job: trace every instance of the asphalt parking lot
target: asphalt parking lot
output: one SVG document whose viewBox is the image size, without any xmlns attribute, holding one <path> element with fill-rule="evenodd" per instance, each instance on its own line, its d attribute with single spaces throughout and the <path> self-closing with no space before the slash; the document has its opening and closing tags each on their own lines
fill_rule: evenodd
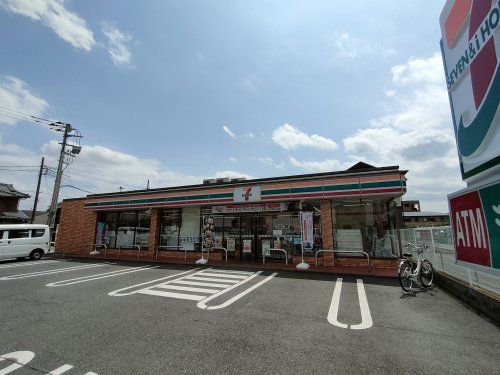
<svg viewBox="0 0 500 375">
<path fill-rule="evenodd" d="M 413 295 L 403 295 L 396 280 L 280 271 L 147 264 L 143 263 L 53 259 L 36 262 L 0 262 L 0 375 L 43 374 L 166 374 L 175 373 L 198 374 L 393 374 L 494 374 L 500 367 L 500 329 L 438 288 L 418 292 Z"/>
</svg>

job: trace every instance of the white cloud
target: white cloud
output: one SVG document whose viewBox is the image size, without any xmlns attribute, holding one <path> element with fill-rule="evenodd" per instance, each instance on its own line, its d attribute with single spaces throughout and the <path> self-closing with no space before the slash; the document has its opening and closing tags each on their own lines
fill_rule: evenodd
<svg viewBox="0 0 500 375">
<path fill-rule="evenodd" d="M 441 59 L 438 52 L 428 58 L 413 58 L 391 69 L 393 83 L 399 90 L 385 90 L 388 103 L 384 103 L 389 109 L 386 115 L 372 119 L 369 128 L 360 129 L 342 141 L 351 158 L 381 166 L 399 164 L 402 169 L 409 169 L 407 198 L 421 199 L 424 210 L 447 211 L 446 195 L 465 186 L 461 181 L 449 105 Z M 391 95 L 386 94 L 390 91 Z"/>
<path fill-rule="evenodd" d="M 19 114 L 18 112 L 27 113 L 36 116 L 41 116 L 49 104 L 43 99 L 31 93 L 29 86 L 25 82 L 18 78 L 10 76 L 5 76 L 0 81 L 0 124 L 4 124 L 13 125 L 17 123 Z"/>
<path fill-rule="evenodd" d="M 360 55 L 374 54 L 379 55 L 385 57 L 396 54 L 396 50 L 392 48 L 387 48 L 380 45 L 376 43 L 372 43 L 353 37 L 348 33 L 344 32 L 335 36 L 335 45 L 337 49 L 336 53 L 338 57 L 352 59 Z"/>
<path fill-rule="evenodd" d="M 226 177 L 235 178 L 239 177 L 252 178 L 248 174 L 231 170 L 218 171 L 211 175 L 201 176 L 188 175 L 178 171 L 173 171 L 156 159 L 148 159 L 115 150 L 99 145 L 84 145 L 81 152 L 74 160 L 73 164 L 67 167 L 63 175 L 60 199 L 84 196 L 88 194 L 74 187 L 90 192 L 97 193 L 118 191 L 120 186 L 127 190 L 145 189 L 149 180 L 151 188 L 197 184 L 202 183 L 203 178 L 215 178 Z M 20 190 L 32 195 L 30 199 L 21 201 L 21 209 L 29 209 L 32 205 L 38 169 L 42 155 L 46 158 L 45 163 L 53 169 L 56 165 L 60 149 L 59 141 L 53 140 L 43 145 L 38 153 L 14 144 L 5 144 L 0 138 L 0 165 L 25 166 L 32 166 L 31 171 L 21 172 L 0 170 L 0 182 L 12 183 Z M 50 176 L 46 176 L 43 180 L 40 198 L 39 209 L 46 210 L 50 202 L 54 179 Z"/>
<path fill-rule="evenodd" d="M 230 136 L 231 138 L 235 139 L 237 138 L 236 134 L 232 132 L 229 128 L 230 127 L 228 127 L 224 125 L 222 128 L 224 132 Z"/>
<path fill-rule="evenodd" d="M 232 162 L 237 162 L 237 159 L 234 157 L 229 157 L 228 160 Z"/>
<path fill-rule="evenodd" d="M 265 157 L 261 158 L 257 158 L 257 160 L 269 166 L 271 166 L 278 169 L 283 169 L 285 166 L 284 162 L 278 162 L 280 163 L 275 162 L 272 158 L 268 157 Z"/>
<path fill-rule="evenodd" d="M 292 150 L 301 147 L 309 147 L 322 150 L 335 150 L 338 146 L 333 140 L 316 134 L 309 135 L 301 131 L 297 128 L 288 124 L 284 124 L 284 125 L 275 129 L 272 135 L 272 138 L 275 143 L 287 150 Z"/>
<path fill-rule="evenodd" d="M 256 92 L 258 88 L 259 80 L 254 76 L 250 76 L 248 77 L 244 77 L 241 82 L 241 86 L 244 90 Z"/>
<path fill-rule="evenodd" d="M 334 159 L 326 159 L 322 161 L 299 161 L 293 157 L 289 157 L 289 161 L 293 166 L 298 167 L 310 172 L 318 172 L 339 171 L 344 170 L 347 168 L 346 164 Z"/>
<path fill-rule="evenodd" d="M 32 20 L 39 21 L 52 29 L 59 37 L 73 45 L 76 48 L 90 51 L 96 43 L 94 39 L 92 31 L 87 26 L 86 21 L 66 8 L 63 0 L 0 0 L 0 4 L 5 10 L 31 18 Z"/>
<path fill-rule="evenodd" d="M 132 55 L 130 50 L 127 44 L 133 39 L 132 35 L 121 31 L 112 23 L 108 22 L 103 22 L 102 25 L 101 30 L 108 39 L 108 46 L 107 48 L 112 60 L 115 65 L 129 65 Z"/>
<path fill-rule="evenodd" d="M 224 125 L 222 128 L 224 132 L 230 136 L 232 138 L 236 140 L 241 139 L 255 139 L 255 135 L 251 132 L 247 132 L 246 134 L 238 135 L 233 132 L 229 127 Z"/>
<path fill-rule="evenodd" d="M 434 84 L 442 86 L 444 81 L 444 70 L 441 56 L 439 52 L 435 52 L 430 58 L 413 58 L 407 61 L 406 63 L 395 66 L 391 69 L 392 79 L 395 84 L 399 86 L 404 86 L 410 84 Z"/>
</svg>

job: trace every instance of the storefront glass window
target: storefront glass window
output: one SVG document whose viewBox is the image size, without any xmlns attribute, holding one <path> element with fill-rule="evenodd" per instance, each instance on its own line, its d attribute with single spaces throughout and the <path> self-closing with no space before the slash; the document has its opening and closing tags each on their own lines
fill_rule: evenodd
<svg viewBox="0 0 500 375">
<path fill-rule="evenodd" d="M 179 246 L 179 233 L 181 225 L 181 209 L 163 209 L 161 219 L 160 244 L 162 246 Z"/>
<path fill-rule="evenodd" d="M 117 225 L 118 217 L 118 212 L 100 212 L 98 218 L 96 240 L 96 244 L 105 244 L 109 248 L 116 248 Z"/>
<path fill-rule="evenodd" d="M 369 253 L 371 257 L 387 257 L 392 258 L 397 256 L 397 242 L 394 225 L 390 215 L 390 199 L 373 199 L 375 200 L 333 202 L 332 204 L 335 246 L 338 250 L 362 250 Z"/>
<path fill-rule="evenodd" d="M 181 223 L 179 240 L 179 244 L 183 249 L 187 249 L 189 251 L 201 251 L 200 222 L 200 215 L 201 211 L 200 207 L 186 207 L 181 210 L 182 215 L 181 218 Z"/>
<path fill-rule="evenodd" d="M 240 220 L 239 216 L 224 216 L 224 245 L 228 252 L 228 257 L 239 258 L 241 249 L 239 240 L 240 234 Z"/>
<path fill-rule="evenodd" d="M 151 210 L 142 210 L 140 211 L 127 211 L 105 212 L 99 213 L 96 232 L 96 243 L 106 244 L 110 248 L 116 248 L 120 247 L 129 248 L 133 248 L 137 245 L 144 249 L 148 248 L 149 235 L 150 231 Z"/>
</svg>

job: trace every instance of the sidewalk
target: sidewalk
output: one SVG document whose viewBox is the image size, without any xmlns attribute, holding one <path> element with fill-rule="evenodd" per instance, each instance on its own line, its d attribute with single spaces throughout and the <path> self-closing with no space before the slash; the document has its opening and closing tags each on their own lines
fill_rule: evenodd
<svg viewBox="0 0 500 375">
<path fill-rule="evenodd" d="M 296 265 L 289 262 L 287 266 L 282 262 L 275 262 L 269 261 L 264 264 L 257 262 L 225 261 L 210 259 L 206 266 L 211 266 L 225 268 L 234 268 L 262 270 L 263 269 L 280 271 L 278 270 L 294 271 L 304 273 L 327 273 L 339 275 L 344 275 L 384 277 L 397 277 L 397 266 L 385 267 L 378 267 L 372 264 L 370 271 L 366 265 L 360 266 L 327 266 L 310 264 L 309 270 L 297 270 Z M 165 264 L 190 265 L 200 267 L 192 260 L 183 261 L 184 259 L 163 257 L 158 260 L 152 257 L 143 257 L 139 260 L 135 257 L 124 255 L 119 259 L 112 257 L 105 258 L 101 255 L 95 257 L 95 258 L 87 256 L 84 257 L 71 254 L 64 254 L 59 253 L 55 254 L 48 254 L 47 257 L 57 257 L 70 258 L 112 260 L 142 262 Z"/>
</svg>

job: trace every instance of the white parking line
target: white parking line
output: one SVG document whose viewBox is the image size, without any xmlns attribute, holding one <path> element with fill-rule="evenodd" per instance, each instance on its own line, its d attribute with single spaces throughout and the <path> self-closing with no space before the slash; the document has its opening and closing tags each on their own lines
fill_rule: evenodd
<svg viewBox="0 0 500 375">
<path fill-rule="evenodd" d="M 17 370 L 23 367 L 33 360 L 35 356 L 34 352 L 28 351 L 18 351 L 5 354 L 0 356 L 0 362 L 6 360 L 12 363 L 12 364 L 0 370 L 0 375 L 6 375 L 11 373 Z M 59 375 L 64 373 L 74 368 L 74 366 L 67 364 L 65 364 L 48 373 L 47 375 Z M 99 375 L 96 373 L 92 372 L 88 372 L 84 375 Z"/>
<path fill-rule="evenodd" d="M 249 276 L 249 280 L 245 280 L 240 283 L 233 286 L 223 291 L 213 295 L 201 301 L 197 305 L 198 308 L 212 310 L 224 308 L 230 305 L 250 292 L 271 280 L 278 273 L 274 273 L 247 289 L 223 303 L 219 305 L 215 306 L 207 306 L 206 303 L 207 302 L 246 282 L 249 281 L 250 278 L 256 277 L 262 271 L 258 271 L 260 272 L 250 277 Z"/>
<path fill-rule="evenodd" d="M 244 275 L 236 275 L 220 273 L 205 272 L 204 275 L 212 277 L 219 277 L 237 279 L 244 279 L 249 276 L 248 275 L 242 276 Z"/>
<path fill-rule="evenodd" d="M 237 280 L 224 279 L 218 278 L 202 277 L 196 276 L 194 276 L 189 279 L 203 281 L 211 281 L 227 283 L 236 283 L 239 281 Z M 203 276 L 205 276 L 204 274 Z"/>
<path fill-rule="evenodd" d="M 126 274 L 133 273 L 157 268 L 160 266 L 143 266 L 141 267 L 136 267 L 132 269 L 128 268 L 124 270 L 118 270 L 104 273 L 85 276 L 70 279 L 66 280 L 58 281 L 47 284 L 46 286 L 51 287 L 65 286 L 80 283 L 96 280 L 112 277 L 119 276 Z"/>
<path fill-rule="evenodd" d="M 50 372 L 49 375 L 58 375 L 62 374 L 67 371 L 73 368 L 74 366 L 67 364 L 64 365 Z"/>
<path fill-rule="evenodd" d="M 7 263 L 0 263 L 0 269 L 9 268 L 13 268 L 29 266 L 40 266 L 53 263 L 57 263 L 60 261 L 54 260 L 39 260 L 37 261 L 26 261 Z"/>
<path fill-rule="evenodd" d="M 191 270 L 172 275 L 165 277 L 137 284 L 127 287 L 116 290 L 109 293 L 107 294 L 110 296 L 126 296 L 131 295 L 137 293 L 142 289 L 137 290 L 132 292 L 122 293 L 123 291 L 133 289 L 138 287 L 141 286 L 150 284 L 180 276 L 197 270 L 198 269 L 194 269 L 192 270 Z"/>
<path fill-rule="evenodd" d="M 210 310 L 220 309 L 228 306 L 273 278 L 277 274 L 274 273 L 255 285 L 247 289 L 223 303 L 217 306 L 207 306 L 206 303 L 250 281 L 262 273 L 262 271 L 253 272 L 224 270 L 215 270 L 210 268 L 199 271 L 197 269 L 185 272 L 148 282 L 135 285 L 117 290 L 109 293 L 110 296 L 122 296 L 134 294 L 140 294 L 186 300 L 198 301 L 197 307 Z M 136 290 L 129 292 L 123 292 L 132 289 Z M 145 285 L 149 286 L 142 288 L 137 288 Z M 156 282 L 164 281 L 160 283 Z"/>
<path fill-rule="evenodd" d="M 0 278 L 0 280 L 13 280 L 20 279 L 29 278 L 48 275 L 66 272 L 76 271 L 90 268 L 101 267 L 108 264 L 91 264 L 93 265 L 76 266 L 57 269 L 53 270 L 41 271 L 29 273 L 12 275 L 3 277 Z"/>
<path fill-rule="evenodd" d="M 338 314 L 342 284 L 343 279 L 338 277 L 334 290 L 327 319 L 329 323 L 335 326 L 346 329 L 349 328 L 354 330 L 358 330 L 365 329 L 372 327 L 373 323 L 367 299 L 362 279 L 357 279 L 357 284 L 358 298 L 360 306 L 361 318 L 361 323 L 353 325 L 349 325 L 339 322 L 337 318 Z"/>
</svg>

